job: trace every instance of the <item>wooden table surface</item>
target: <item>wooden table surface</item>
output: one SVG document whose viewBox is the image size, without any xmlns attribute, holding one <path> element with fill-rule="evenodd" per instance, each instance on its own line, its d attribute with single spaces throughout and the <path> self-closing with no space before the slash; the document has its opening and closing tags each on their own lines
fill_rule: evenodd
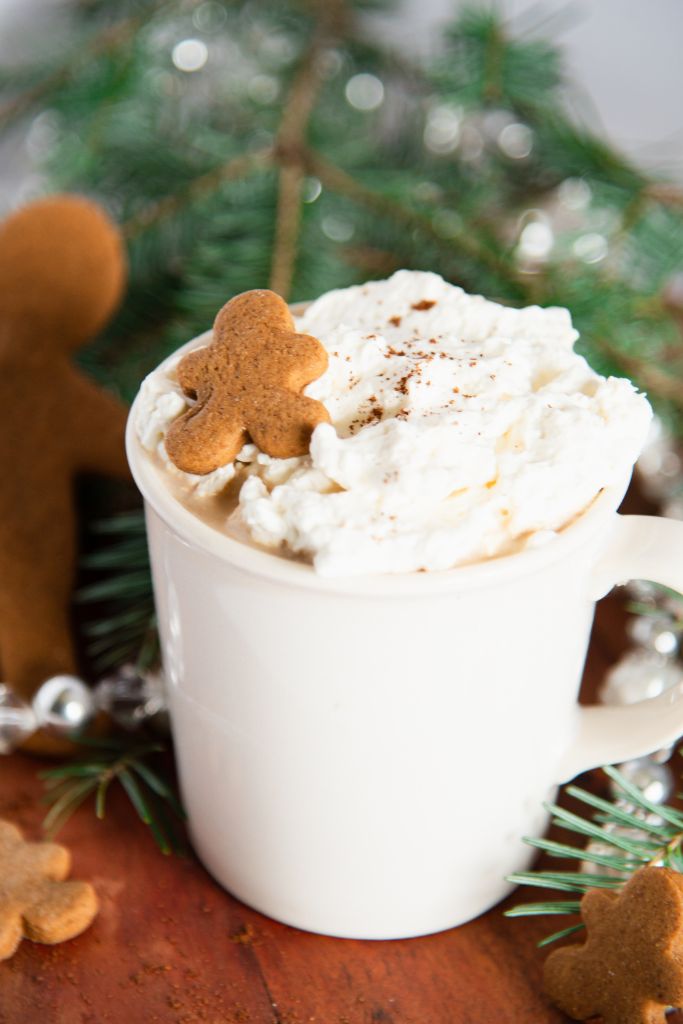
<svg viewBox="0 0 683 1024">
<path fill-rule="evenodd" d="M 566 1019 L 546 1002 L 540 984 L 543 956 L 535 942 L 550 930 L 546 920 L 503 918 L 500 906 L 465 926 L 425 938 L 382 942 L 339 940 L 305 933 L 276 923 L 245 907 L 219 888 L 195 860 L 163 857 L 120 793 L 113 793 L 105 821 L 98 822 L 90 808 L 82 807 L 59 835 L 73 853 L 73 876 L 92 880 L 101 899 L 101 912 L 90 930 L 75 940 L 51 948 L 24 942 L 15 957 L 0 965 L 0 1024 L 274 1024 L 558 1024 Z M 36 776 L 41 763 L 20 754 L 0 761 L 0 814 L 23 827 L 28 837 L 39 838 L 44 807 L 40 803 L 42 785 Z M 622 609 L 613 597 L 599 607 L 589 661 L 587 695 L 625 645 Z M 600 790 L 599 772 L 583 779 Z M 669 1024 L 683 1024 L 683 1012 L 668 1017 Z M 493 756 L 482 741 L 481 758 Z"/>
</svg>

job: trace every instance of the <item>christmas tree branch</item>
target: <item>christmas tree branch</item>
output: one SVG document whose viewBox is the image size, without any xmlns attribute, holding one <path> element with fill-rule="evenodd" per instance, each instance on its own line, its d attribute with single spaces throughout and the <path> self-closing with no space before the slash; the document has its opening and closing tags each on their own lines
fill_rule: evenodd
<svg viewBox="0 0 683 1024">
<path fill-rule="evenodd" d="M 185 854 L 187 850 L 182 825 L 186 815 L 176 796 L 174 784 L 166 778 L 165 763 L 158 757 L 167 751 L 163 744 L 146 738 L 126 736 L 78 740 L 83 749 L 83 756 L 40 774 L 46 786 L 45 802 L 51 806 L 42 824 L 49 838 L 53 838 L 80 805 L 93 795 L 97 819 L 104 819 L 107 793 L 113 783 L 120 783 L 141 820 L 147 825 L 161 852 Z"/>
<path fill-rule="evenodd" d="M 643 195 L 648 198 L 654 200 L 667 206 L 678 207 L 683 207 L 683 189 L 673 184 L 666 182 L 655 182 L 647 185 L 643 191 Z"/>
<path fill-rule="evenodd" d="M 115 51 L 130 42 L 139 30 L 164 4 L 164 2 L 153 4 L 144 13 L 133 15 L 103 29 L 94 35 L 76 58 L 72 55 L 63 65 L 50 73 L 40 81 L 12 98 L 0 107 L 0 130 L 4 129 L 51 93 L 56 92 L 69 82 L 72 77 L 97 59 Z"/>
<path fill-rule="evenodd" d="M 296 260 L 301 218 L 301 193 L 305 172 L 303 158 L 310 118 L 314 110 L 322 80 L 320 56 L 324 48 L 331 44 L 339 27 L 344 21 L 344 0 L 322 0 L 317 5 L 318 20 L 309 45 L 294 80 L 283 108 L 276 145 L 276 159 L 280 165 L 275 235 L 269 286 L 285 298 L 289 297 Z"/>
<path fill-rule="evenodd" d="M 499 103 L 503 95 L 503 91 L 501 78 L 503 66 L 503 59 L 505 51 L 506 39 L 502 26 L 496 21 L 492 20 L 485 44 L 484 53 L 484 85 L 483 92 L 485 100 L 489 103 Z"/>
<path fill-rule="evenodd" d="M 286 159 L 279 170 L 277 212 L 270 278 L 270 288 L 285 298 L 289 298 L 297 253 L 301 216 L 301 192 L 303 181 L 303 173 L 300 161 L 296 159 Z"/>
<path fill-rule="evenodd" d="M 478 242 L 474 235 L 461 231 L 454 235 L 450 230 L 448 239 L 440 234 L 430 219 L 384 194 L 375 191 L 316 152 L 309 150 L 306 154 L 306 165 L 309 173 L 314 175 L 329 189 L 348 198 L 385 218 L 417 230 L 452 255 L 457 248 L 474 260 L 499 274 L 509 278 L 515 269 L 504 259 Z"/>
<path fill-rule="evenodd" d="M 208 172 L 195 178 L 187 187 L 150 204 L 123 224 L 122 228 L 126 238 L 131 239 L 163 220 L 174 215 L 198 200 L 206 197 L 221 187 L 225 182 L 245 177 L 253 172 L 266 169 L 272 164 L 273 152 L 272 147 L 265 147 L 257 151 L 238 155 Z"/>
<path fill-rule="evenodd" d="M 302 156 L 309 121 L 314 105 L 321 79 L 317 59 L 319 53 L 318 46 L 314 42 L 295 77 L 288 97 L 284 107 L 276 145 L 276 158 L 279 164 L 278 195 L 275 234 L 270 277 L 270 288 L 284 297 L 288 297 L 291 286 L 296 258 L 301 216 L 301 192 L 304 176 Z"/>
</svg>

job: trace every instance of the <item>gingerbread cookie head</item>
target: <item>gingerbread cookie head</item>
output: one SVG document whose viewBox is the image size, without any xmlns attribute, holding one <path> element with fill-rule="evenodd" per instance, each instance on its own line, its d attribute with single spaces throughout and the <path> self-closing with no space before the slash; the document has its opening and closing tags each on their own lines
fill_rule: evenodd
<svg viewBox="0 0 683 1024">
<path fill-rule="evenodd" d="M 35 351 L 42 347 L 70 351 L 78 348 L 101 330 L 113 313 L 121 298 L 126 278 L 126 262 L 120 232 L 98 205 L 78 196 L 58 195 L 35 201 L 16 212 L 0 225 L 0 323 L 3 344 L 28 345 Z"/>
<path fill-rule="evenodd" d="M 221 309 L 215 320 L 213 338 L 209 346 L 189 352 L 178 365 L 178 381 L 186 394 L 195 404 L 171 425 L 165 440 L 168 455 L 178 468 L 188 473 L 205 474 L 232 461 L 246 442 L 251 440 L 263 451 L 276 458 L 288 458 L 308 452 L 312 430 L 321 422 L 329 422 L 329 415 L 323 404 L 302 395 L 303 388 L 321 375 L 327 367 L 327 353 L 318 340 L 310 336 L 296 333 L 293 318 L 285 301 L 270 290 L 253 290 L 236 296 Z"/>
<path fill-rule="evenodd" d="M 0 960 L 12 956 L 24 937 L 41 943 L 52 944 L 67 940 L 81 933 L 90 925 L 98 910 L 97 898 L 91 884 L 79 881 L 65 881 L 70 869 L 70 854 L 65 847 L 52 843 L 36 843 L 26 842 L 17 828 L 9 822 L 0 820 Z"/>
<path fill-rule="evenodd" d="M 554 951 L 547 959 L 544 970 L 544 986 L 551 999 L 574 1020 L 585 1020 L 600 1015 L 605 1024 L 665 1024 L 666 1007 L 683 1005 L 683 876 L 667 868 L 643 867 L 635 873 L 621 892 L 610 890 L 588 890 L 581 902 L 581 913 L 588 933 L 584 945 L 570 945 Z"/>
</svg>

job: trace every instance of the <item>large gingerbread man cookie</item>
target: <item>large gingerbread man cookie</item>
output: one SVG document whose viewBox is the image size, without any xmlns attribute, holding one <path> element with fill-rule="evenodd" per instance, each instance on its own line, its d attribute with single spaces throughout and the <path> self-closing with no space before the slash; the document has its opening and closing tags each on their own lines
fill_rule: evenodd
<svg viewBox="0 0 683 1024">
<path fill-rule="evenodd" d="M 319 341 L 311 336 L 296 333 L 293 318 L 285 301 L 269 290 L 251 290 L 235 297 L 222 308 L 216 317 L 212 342 L 207 346 L 188 353 L 178 365 L 178 380 L 186 395 L 194 401 L 194 405 L 171 425 L 165 440 L 167 454 L 179 469 L 192 474 L 206 474 L 232 461 L 248 439 L 272 457 L 285 458 L 306 454 L 312 431 L 320 422 L 329 422 L 329 414 L 322 403 L 301 395 L 303 388 L 321 375 L 327 367 L 327 353 Z"/>
<path fill-rule="evenodd" d="M 544 971 L 544 986 L 551 999 L 572 1018 L 582 1021 L 600 1015 L 604 1024 L 665 1024 L 667 1006 L 683 1006 L 683 876 L 667 868 L 643 867 L 635 873 L 621 892 L 594 889 L 587 892 L 581 902 L 581 913 L 588 933 L 584 945 L 570 945 L 554 951 L 547 959 Z"/>
<path fill-rule="evenodd" d="M 97 205 L 82 198 L 64 195 L 39 200 L 19 210 L 0 225 L 0 679 L 27 700 L 49 676 L 77 671 L 69 613 L 76 554 L 74 479 L 81 471 L 128 477 L 124 448 L 125 406 L 98 387 L 71 362 L 71 355 L 95 336 L 111 317 L 122 295 L 127 271 L 120 232 Z M 41 734 L 29 742 L 34 749 L 58 751 L 60 744 Z"/>
</svg>

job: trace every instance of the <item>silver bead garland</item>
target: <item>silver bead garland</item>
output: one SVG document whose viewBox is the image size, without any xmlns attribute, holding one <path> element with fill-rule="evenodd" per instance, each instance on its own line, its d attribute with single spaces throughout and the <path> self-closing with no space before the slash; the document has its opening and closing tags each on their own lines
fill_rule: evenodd
<svg viewBox="0 0 683 1024">
<path fill-rule="evenodd" d="M 161 674 L 151 672 L 142 672 L 132 665 L 124 665 L 114 673 L 105 677 L 91 691 L 81 679 L 72 675 L 56 675 L 43 682 L 29 704 L 14 694 L 8 685 L 0 683 L 0 754 L 9 754 L 38 729 L 44 729 L 59 737 L 77 733 L 87 725 L 98 712 L 105 712 L 122 728 L 132 730 L 150 722 L 156 728 L 166 728 L 166 705 Z"/>
</svg>

